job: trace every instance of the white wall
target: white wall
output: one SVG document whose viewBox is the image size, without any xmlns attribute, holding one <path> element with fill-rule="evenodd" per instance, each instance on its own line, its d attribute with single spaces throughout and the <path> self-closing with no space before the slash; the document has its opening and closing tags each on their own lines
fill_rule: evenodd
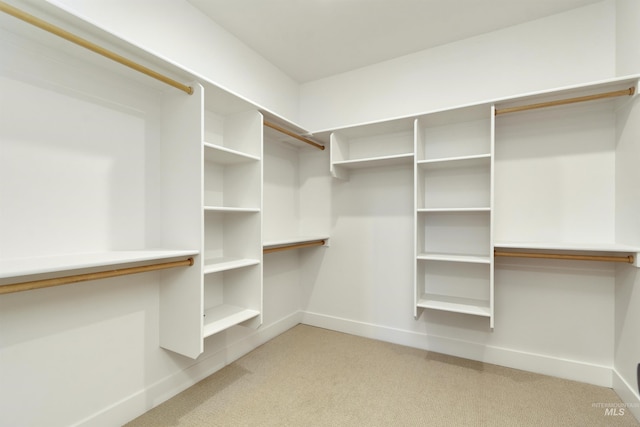
<svg viewBox="0 0 640 427">
<path fill-rule="evenodd" d="M 312 130 L 320 130 L 414 114 L 446 107 L 505 97 L 522 93 L 609 78 L 615 76 L 615 4 L 610 0 L 605 0 L 593 5 L 449 44 L 301 85 L 300 123 Z"/>
<path fill-rule="evenodd" d="M 640 361 L 640 296 L 640 275 L 635 267 L 619 266 L 616 277 L 614 389 L 626 402 L 635 404 L 629 408 L 640 420 L 640 385 L 638 381 L 638 365 Z M 637 142 L 640 131 L 640 106 L 636 95 L 635 101 L 629 103 L 620 111 L 618 128 L 625 131 L 619 133 L 616 162 L 617 183 L 616 232 L 619 241 L 636 246 L 640 245 L 640 222 L 637 217 L 640 210 L 640 173 L 637 167 L 637 160 L 640 156 L 640 147 Z M 621 75 L 640 73 L 640 2 L 633 0 L 616 0 L 616 74 Z"/>
<path fill-rule="evenodd" d="M 296 82 L 184 0 L 47 0 L 52 3 L 113 34 L 158 56 L 163 57 L 193 73 L 233 93 L 250 100 L 256 105 L 295 122 L 298 117 L 298 105 L 299 87 Z"/>
<path fill-rule="evenodd" d="M 640 363 L 640 273 L 637 267 L 621 265 L 617 269 L 616 284 L 615 317 L 615 359 L 614 368 L 616 372 L 614 379 L 614 389 L 627 402 L 636 402 L 630 409 L 640 418 L 640 384 L 638 383 L 637 370 Z M 631 100 L 627 101 L 623 107 L 619 109 L 618 124 L 616 170 L 616 230 L 617 238 L 620 242 L 638 247 L 640 246 L 640 174 L 638 167 L 638 159 L 640 159 L 640 102 L 637 95 Z"/>
<path fill-rule="evenodd" d="M 616 0 L 616 73 L 620 76 L 635 74 L 640 73 L 640 3 L 636 0 Z"/>
</svg>

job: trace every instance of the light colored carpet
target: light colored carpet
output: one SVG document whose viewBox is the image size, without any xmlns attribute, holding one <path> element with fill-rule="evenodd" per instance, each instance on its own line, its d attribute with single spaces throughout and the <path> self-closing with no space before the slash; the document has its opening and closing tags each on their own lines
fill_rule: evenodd
<svg viewBox="0 0 640 427">
<path fill-rule="evenodd" d="M 611 389 L 530 373 L 363 338 L 304 325 L 298 325 L 178 395 L 129 423 L 128 427 L 154 426 L 467 426 L 640 426 L 627 408 L 624 415 L 605 415 L 605 409 L 593 404 L 622 402 Z"/>
</svg>

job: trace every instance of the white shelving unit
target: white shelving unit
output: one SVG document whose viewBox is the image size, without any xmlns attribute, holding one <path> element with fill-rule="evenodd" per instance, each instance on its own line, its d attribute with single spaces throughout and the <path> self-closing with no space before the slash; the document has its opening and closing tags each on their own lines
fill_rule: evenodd
<svg viewBox="0 0 640 427">
<path fill-rule="evenodd" d="M 262 115 L 255 110 L 223 116 L 207 108 L 204 113 L 204 140 L 202 144 L 204 152 L 203 184 L 204 190 L 204 220 L 203 311 L 202 338 L 207 337 L 239 324 L 256 327 L 262 323 L 262 249 L 261 245 L 262 227 Z"/>
<path fill-rule="evenodd" d="M 157 271 L 160 305 L 160 343 L 164 347 L 195 358 L 201 352 L 202 254 L 202 117 L 203 87 L 188 74 L 156 58 L 146 56 L 145 63 L 157 71 L 187 83 L 194 92 L 190 95 L 67 42 L 62 41 L 14 18 L 3 19 L 0 41 L 2 52 L 12 61 L 4 61 L 0 78 L 1 101 L 14 107 L 3 111 L 0 129 L 0 168 L 5 174 L 0 181 L 0 198 L 3 202 L 0 236 L 2 284 L 22 282 L 28 276 L 59 277 L 153 264 L 188 257 L 194 258 L 194 266 Z M 105 39 L 105 44 L 132 57 L 136 49 L 97 30 L 89 39 Z M 21 183 L 18 192 L 11 188 L 17 182 Z"/>
<path fill-rule="evenodd" d="M 194 257 L 194 266 L 159 271 L 160 346 L 195 359 L 203 351 L 205 337 L 240 323 L 256 327 L 262 322 L 262 116 L 253 106 L 207 83 L 194 82 L 191 75 L 157 58 L 142 54 L 146 65 L 193 87 L 190 95 L 52 36 L 48 37 L 24 23 L 9 18 L 2 30 L 2 51 L 13 58 L 0 77 L 2 100 L 17 106 L 2 116 L 0 167 L 25 184 L 18 198 L 5 179 L 0 182 L 0 194 L 4 204 L 0 235 L 0 285 L 15 283 L 39 275 L 60 276 Z M 39 118 L 35 126 L 21 126 L 26 116 Z M 48 205 L 46 218 L 40 214 L 42 202 Z M 103 34 L 116 48 L 123 43 Z M 27 108 L 23 98 L 28 97 L 33 104 Z"/>
<path fill-rule="evenodd" d="M 179 163 L 183 174 L 189 175 L 194 193 L 188 205 L 193 212 L 190 224 L 193 239 L 197 239 L 201 255 L 197 261 L 197 277 L 192 278 L 187 286 L 162 289 L 160 296 L 161 346 L 194 359 L 204 351 L 204 338 L 240 324 L 257 328 L 262 322 L 262 264 L 261 241 L 262 181 L 262 116 L 248 104 L 236 102 L 214 87 L 204 86 L 197 109 L 190 116 L 195 134 L 188 146 L 182 149 L 192 152 L 190 160 Z"/>
<path fill-rule="evenodd" d="M 418 118 L 415 122 L 415 228 L 416 232 L 415 249 L 415 317 L 419 316 L 423 309 L 438 310 L 475 315 L 489 318 L 489 325 L 493 328 L 493 248 L 492 244 L 493 164 L 493 111 L 489 104 L 436 113 Z"/>
<path fill-rule="evenodd" d="M 408 119 L 374 124 L 364 125 L 352 128 L 335 131 L 330 134 L 330 171 L 333 177 L 348 180 L 350 170 L 375 167 L 402 165 L 411 165 L 414 161 L 412 121 Z"/>
</svg>

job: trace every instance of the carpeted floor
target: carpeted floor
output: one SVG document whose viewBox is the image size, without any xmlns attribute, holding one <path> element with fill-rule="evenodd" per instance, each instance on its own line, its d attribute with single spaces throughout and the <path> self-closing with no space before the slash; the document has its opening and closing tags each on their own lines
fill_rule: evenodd
<svg viewBox="0 0 640 427">
<path fill-rule="evenodd" d="M 160 426 L 464 426 L 569 426 L 573 427 L 602 426 L 640 426 L 627 408 L 624 415 L 607 415 L 602 405 L 622 402 L 611 389 L 535 374 L 358 337 L 304 325 L 298 325 L 185 391 L 129 423 L 127 427 Z"/>
</svg>

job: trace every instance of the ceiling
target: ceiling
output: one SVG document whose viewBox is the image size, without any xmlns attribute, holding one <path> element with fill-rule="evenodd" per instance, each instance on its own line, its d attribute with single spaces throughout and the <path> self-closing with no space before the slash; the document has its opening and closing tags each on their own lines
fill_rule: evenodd
<svg viewBox="0 0 640 427">
<path fill-rule="evenodd" d="M 303 83 L 351 70 L 433 47 L 595 3 L 602 0 L 186 0 L 222 27 L 298 82 Z"/>
</svg>

